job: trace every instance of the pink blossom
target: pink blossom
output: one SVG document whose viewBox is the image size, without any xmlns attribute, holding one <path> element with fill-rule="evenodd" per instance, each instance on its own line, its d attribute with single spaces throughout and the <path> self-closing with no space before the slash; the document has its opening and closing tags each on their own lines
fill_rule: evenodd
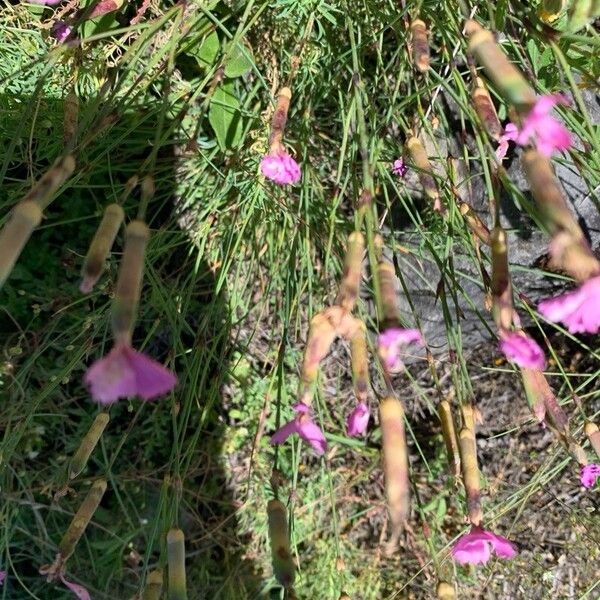
<svg viewBox="0 0 600 600">
<path fill-rule="evenodd" d="M 7 576 L 7 572 L 5 571 L 0 571 L 0 585 L 2 585 Z"/>
<path fill-rule="evenodd" d="M 364 402 L 360 402 L 348 417 L 347 420 L 347 431 L 349 436 L 357 436 L 362 434 L 366 430 L 370 417 L 368 406 Z"/>
<path fill-rule="evenodd" d="M 300 178 L 301 173 L 299 164 L 286 152 L 276 154 L 269 154 L 263 157 L 260 164 L 260 169 L 262 174 L 269 179 L 280 185 L 296 183 Z"/>
<path fill-rule="evenodd" d="M 303 403 L 298 403 L 293 407 L 297 414 L 295 418 L 278 429 L 272 436 L 270 440 L 270 444 L 279 444 L 284 443 L 289 436 L 296 433 L 303 439 L 310 444 L 318 455 L 322 455 L 325 451 L 327 446 L 324 435 L 319 426 L 314 423 L 310 416 L 310 407 Z"/>
<path fill-rule="evenodd" d="M 538 306 L 538 311 L 548 320 L 554 322 L 563 322 L 571 333 L 596 333 L 600 327 L 600 275 L 586 281 L 578 288 L 559 296 L 542 301 Z"/>
<path fill-rule="evenodd" d="M 600 476 L 600 464 L 591 463 L 582 467 L 580 473 L 580 480 L 583 486 L 587 488 L 591 488 L 595 485 L 596 481 Z"/>
<path fill-rule="evenodd" d="M 554 152 L 568 149 L 572 144 L 572 136 L 566 127 L 558 120 L 549 114 L 556 104 L 568 104 L 568 100 L 560 94 L 555 94 L 538 97 L 533 107 L 523 120 L 523 126 L 521 130 L 513 123 L 508 124 L 503 135 L 500 140 L 498 151 L 501 155 L 501 147 L 506 154 L 507 140 L 513 141 L 522 146 L 534 142 L 539 152 L 549 158 Z"/>
<path fill-rule="evenodd" d="M 100 0 L 95 6 L 89 16 L 89 18 L 94 18 L 117 10 L 119 7 L 114 0 Z"/>
<path fill-rule="evenodd" d="M 398 159 L 393 162 L 392 172 L 393 174 L 400 177 L 404 177 L 406 174 L 408 169 L 402 157 Z"/>
<path fill-rule="evenodd" d="M 507 539 L 477 526 L 473 526 L 470 532 L 460 537 L 454 545 L 452 549 L 452 555 L 455 560 L 462 564 L 472 564 L 485 563 L 490 559 L 492 551 L 498 556 L 504 558 L 512 558 L 517 554 L 517 550 L 514 544 Z"/>
<path fill-rule="evenodd" d="M 59 43 L 63 43 L 72 32 L 72 27 L 63 21 L 59 20 L 53 24 L 51 30 L 51 34 Z"/>
<path fill-rule="evenodd" d="M 412 343 L 423 345 L 424 341 L 420 332 L 416 329 L 407 329 L 396 327 L 392 327 L 383 331 L 378 337 L 378 348 L 379 354 L 387 370 L 393 372 L 397 372 L 403 369 L 404 365 L 400 357 L 400 351 L 403 346 Z"/>
<path fill-rule="evenodd" d="M 62 582 L 68 589 L 74 593 L 78 600 L 91 600 L 91 597 L 89 593 L 86 588 L 81 585 L 75 583 L 67 580 L 63 575 L 59 575 Z"/>
<path fill-rule="evenodd" d="M 139 396 L 146 401 L 167 393 L 177 384 L 177 377 L 169 370 L 144 354 L 136 351 L 127 342 L 118 342 L 107 355 L 93 364 L 87 371 L 84 377 L 84 381 L 89 387 L 93 399 L 102 404 L 110 404 L 121 398 Z"/>
<path fill-rule="evenodd" d="M 543 370 L 545 366 L 545 356 L 543 351 L 537 343 L 523 332 L 502 331 L 500 335 L 500 349 L 506 356 L 511 361 L 524 368 Z"/>
</svg>

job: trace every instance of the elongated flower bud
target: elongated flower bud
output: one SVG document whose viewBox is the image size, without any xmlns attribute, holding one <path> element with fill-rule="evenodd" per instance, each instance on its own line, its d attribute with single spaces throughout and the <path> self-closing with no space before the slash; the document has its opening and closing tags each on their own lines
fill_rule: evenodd
<svg viewBox="0 0 600 600">
<path fill-rule="evenodd" d="M 115 239 L 124 218 L 124 212 L 120 205 L 114 203 L 107 206 L 104 213 L 103 218 L 93 238 L 82 267 L 82 276 L 83 280 L 80 286 L 80 290 L 84 293 L 90 293 L 101 275 L 105 267 L 105 262 L 112 248 Z"/>
<path fill-rule="evenodd" d="M 146 246 L 150 235 L 147 225 L 141 221 L 136 220 L 127 225 L 125 247 L 119 272 L 112 312 L 112 322 L 113 334 L 116 340 L 130 341 L 132 331 L 136 316 L 138 302 L 140 297 L 144 266 L 144 258 Z"/>
<path fill-rule="evenodd" d="M 488 228 L 471 205 L 465 202 L 461 202 L 459 206 L 460 213 L 462 214 L 469 229 L 485 244 L 489 246 L 491 245 L 491 241 L 490 232 Z"/>
<path fill-rule="evenodd" d="M 435 211 L 440 212 L 444 211 L 441 201 L 439 192 L 435 178 L 433 174 L 433 169 L 428 157 L 425 149 L 418 138 L 413 136 L 408 139 L 406 143 L 406 147 L 416 168 L 417 166 L 419 180 L 425 194 L 433 203 L 433 207 Z"/>
<path fill-rule="evenodd" d="M 390 262 L 380 261 L 377 265 L 376 275 L 378 279 L 381 297 L 383 313 L 383 317 L 380 329 L 382 331 L 389 327 L 399 326 L 400 322 L 400 312 L 398 308 L 396 300 L 395 273 L 393 265 Z"/>
<path fill-rule="evenodd" d="M 454 600 L 456 597 L 455 593 L 454 586 L 449 583 L 444 581 L 440 581 L 437 586 L 436 592 L 438 600 Z"/>
<path fill-rule="evenodd" d="M 540 421 L 546 418 L 549 423 L 563 435 L 566 435 L 568 431 L 568 418 L 556 398 L 545 376 L 542 371 L 534 369 L 522 368 L 521 372 L 526 393 L 534 414 Z M 543 410 L 541 407 L 543 403 Z"/>
<path fill-rule="evenodd" d="M 353 308 L 359 293 L 362 274 L 362 264 L 365 245 L 363 235 L 359 232 L 354 232 L 349 235 L 347 249 L 344 264 L 344 268 L 342 282 L 336 303 L 350 312 Z"/>
<path fill-rule="evenodd" d="M 289 533 L 287 519 L 287 508 L 279 501 L 274 499 L 269 501 L 267 506 L 269 538 L 271 547 L 272 565 L 275 578 L 283 587 L 288 588 L 292 586 L 294 582 L 296 568 L 291 551 Z"/>
<path fill-rule="evenodd" d="M 368 355 L 366 333 L 364 325 L 357 331 L 351 339 L 351 362 L 355 396 L 359 402 L 366 402 L 368 394 L 369 386 Z"/>
<path fill-rule="evenodd" d="M 269 139 L 270 154 L 279 154 L 283 149 L 282 142 L 286 124 L 292 93 L 290 87 L 283 87 L 278 91 L 276 108 L 272 118 L 271 127 L 271 131 Z"/>
<path fill-rule="evenodd" d="M 442 433 L 448 456 L 449 462 L 453 470 L 454 477 L 460 476 L 460 457 L 457 437 L 450 403 L 446 400 L 442 400 L 438 407 L 438 415 L 441 423 Z"/>
<path fill-rule="evenodd" d="M 413 62 L 416 68 L 419 72 L 424 73 L 428 71 L 430 67 L 430 53 L 427 28 L 425 23 L 420 19 L 415 19 L 411 24 Z"/>
<path fill-rule="evenodd" d="M 67 155 L 58 159 L 55 163 L 34 185 L 23 199 L 23 201 L 35 201 L 43 211 L 52 200 L 55 193 L 58 189 L 72 174 L 75 168 L 75 161 L 72 155 Z"/>
<path fill-rule="evenodd" d="M 71 89 L 66 96 L 64 102 L 64 117 L 63 121 L 64 131 L 63 139 L 65 147 L 71 147 L 75 144 L 76 140 L 77 124 L 78 120 L 79 104 L 78 97 L 74 89 Z"/>
<path fill-rule="evenodd" d="M 473 431 L 464 427 L 460 432 L 459 439 L 463 480 L 467 501 L 467 509 L 470 522 L 474 525 L 480 525 L 483 517 L 481 504 L 480 485 L 480 475 L 477 460 L 477 456 L 475 436 Z"/>
<path fill-rule="evenodd" d="M 466 403 L 461 406 L 462 426 L 468 429 L 474 433 L 472 434 L 476 434 L 476 425 L 478 410 L 476 413 L 476 410 L 471 403 Z"/>
<path fill-rule="evenodd" d="M 465 25 L 465 32 L 469 39 L 468 49 L 470 53 L 474 55 L 478 63 L 484 67 L 486 74 L 493 82 L 507 100 L 521 110 L 525 111 L 532 107 L 536 98 L 535 93 L 522 74 L 509 60 L 503 51 L 496 43 L 492 33 L 483 29 L 475 20 L 468 20 Z"/>
<path fill-rule="evenodd" d="M 15 206 L 8 221 L 0 231 L 0 288 L 4 285 L 24 247 L 31 235 L 34 229 L 40 224 L 42 217 L 42 212 L 37 203 L 30 201 L 21 202 Z"/>
<path fill-rule="evenodd" d="M 514 311 L 513 311 L 512 288 L 508 265 L 508 260 L 507 239 L 506 232 L 500 227 L 494 227 L 491 233 L 492 263 L 492 284 L 493 306 L 493 314 L 495 322 L 498 328 L 509 330 L 512 328 Z"/>
<path fill-rule="evenodd" d="M 589 440 L 592 447 L 597 456 L 600 458 L 600 431 L 597 425 L 590 421 L 586 421 L 584 427 L 584 431 Z"/>
<path fill-rule="evenodd" d="M 187 600 L 185 558 L 185 540 L 183 531 L 174 528 L 170 530 L 167 535 L 168 584 L 168 600 Z"/>
<path fill-rule="evenodd" d="M 163 578 L 162 571 L 158 570 L 154 570 L 149 573 L 146 580 L 146 584 L 143 593 L 142 600 L 159 600 L 161 599 L 163 584 Z"/>
<path fill-rule="evenodd" d="M 503 128 L 498 117 L 494 104 L 485 84 L 481 78 L 477 77 L 471 95 L 475 109 L 485 129 L 490 136 L 498 142 L 503 133 Z"/>
<path fill-rule="evenodd" d="M 395 531 L 399 530 L 408 519 L 410 507 L 410 491 L 408 471 L 409 465 L 404 423 L 404 412 L 400 401 L 393 397 L 387 397 L 381 403 L 379 408 L 382 437 L 384 465 L 385 485 L 388 508 L 392 525 Z"/>
<path fill-rule="evenodd" d="M 90 428 L 82 440 L 78 449 L 72 458 L 69 467 L 69 478 L 73 479 L 79 475 L 84 469 L 91 455 L 110 419 L 108 413 L 102 412 L 97 415 Z"/>
<path fill-rule="evenodd" d="M 76 545 L 83 534 L 100 503 L 107 487 L 107 482 L 103 479 L 99 479 L 94 482 L 64 535 L 59 545 L 59 551 L 63 564 L 73 553 Z"/>
</svg>

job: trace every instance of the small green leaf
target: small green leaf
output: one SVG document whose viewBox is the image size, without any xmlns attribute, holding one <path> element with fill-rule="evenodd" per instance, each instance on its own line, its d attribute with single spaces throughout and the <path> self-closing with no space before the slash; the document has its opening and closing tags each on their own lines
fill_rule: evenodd
<svg viewBox="0 0 600 600">
<path fill-rule="evenodd" d="M 252 67 L 253 63 L 251 51 L 240 42 L 238 42 L 233 49 L 225 67 L 225 76 L 234 78 L 246 74 Z"/>
<path fill-rule="evenodd" d="M 235 94 L 233 82 L 228 82 L 216 89 L 211 100 L 209 110 L 209 122 L 213 129 L 217 138 L 218 143 L 222 150 L 234 147 L 239 143 L 242 131 L 242 125 L 240 108 L 240 104 Z"/>
<path fill-rule="evenodd" d="M 195 44 L 189 49 L 187 53 L 196 59 L 200 67 L 205 68 L 210 68 L 215 62 L 220 50 L 220 44 L 218 35 L 214 30 L 199 44 Z"/>
</svg>

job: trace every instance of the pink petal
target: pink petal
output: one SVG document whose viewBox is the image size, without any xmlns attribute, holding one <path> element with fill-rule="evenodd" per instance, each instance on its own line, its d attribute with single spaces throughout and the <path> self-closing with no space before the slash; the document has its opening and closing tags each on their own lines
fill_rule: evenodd
<svg viewBox="0 0 600 600">
<path fill-rule="evenodd" d="M 487 538 L 490 542 L 497 556 L 510 559 L 514 557 L 518 552 L 516 546 L 511 541 L 504 537 L 485 530 Z"/>
<path fill-rule="evenodd" d="M 94 18 L 108 13 L 114 11 L 116 11 L 119 7 L 114 0 L 102 0 L 96 4 L 89 17 L 90 18 Z"/>
<path fill-rule="evenodd" d="M 284 443 L 288 437 L 295 433 L 298 433 L 298 424 L 295 418 L 293 420 L 285 424 L 281 427 L 272 435 L 269 442 L 273 445 Z"/>
<path fill-rule="evenodd" d="M 505 157 L 508 151 L 509 145 L 508 140 L 505 136 L 501 136 L 500 141 L 499 139 L 499 144 L 496 150 L 496 156 L 499 161 L 502 161 Z"/>
<path fill-rule="evenodd" d="M 510 122 L 506 126 L 502 138 L 508 141 L 516 141 L 518 137 L 518 128 L 514 123 Z"/>
<path fill-rule="evenodd" d="M 310 412 L 310 407 L 305 404 L 302 402 L 297 402 L 293 407 L 294 411 L 298 413 L 307 414 Z"/>
<path fill-rule="evenodd" d="M 261 160 L 260 169 L 262 174 L 276 183 L 282 185 L 296 183 L 300 178 L 301 174 L 300 167 L 296 161 L 287 153 L 277 155 L 267 155 Z"/>
<path fill-rule="evenodd" d="M 136 380 L 136 394 L 145 400 L 149 400 L 165 394 L 172 390 L 177 383 L 177 378 L 175 374 L 161 364 L 142 353 L 134 350 L 130 347 L 126 347 L 126 353 L 132 369 L 134 371 Z"/>
<path fill-rule="evenodd" d="M 592 463 L 582 467 L 580 473 L 580 480 L 583 486 L 587 488 L 591 488 L 595 485 L 596 481 L 600 476 L 600 465 Z"/>
<path fill-rule="evenodd" d="M 57 20 L 53 25 L 51 29 L 51 34 L 57 41 L 61 43 L 65 41 L 67 37 L 71 34 L 73 28 L 63 21 Z M 89 293 L 88 291 L 84 293 Z M 82 282 L 82 286 L 84 285 Z"/>
<path fill-rule="evenodd" d="M 405 161 L 401 158 L 394 161 L 392 169 L 392 173 L 397 176 L 401 177 L 405 176 L 408 169 L 404 162 Z"/>
<path fill-rule="evenodd" d="M 91 597 L 89 593 L 86 588 L 78 584 L 69 581 L 61 574 L 60 578 L 64 585 L 71 591 L 72 591 L 79 600 L 91 600 Z"/>
<path fill-rule="evenodd" d="M 545 357 L 544 353 L 535 340 L 523 333 L 504 331 L 501 332 L 500 347 L 501 351 L 505 354 L 508 359 L 514 362 L 521 367 L 534 369 L 543 370 L 545 366 Z"/>
<path fill-rule="evenodd" d="M 370 417 L 368 406 L 364 402 L 360 402 L 348 417 L 347 420 L 347 431 L 349 436 L 357 436 L 362 434 L 366 430 Z"/>
<path fill-rule="evenodd" d="M 403 368 L 403 364 L 399 354 L 402 346 L 412 343 L 423 344 L 424 341 L 419 330 L 415 329 L 408 329 L 393 327 L 385 330 L 378 337 L 378 347 L 379 353 L 387 369 L 391 371 L 399 371 Z"/>
<path fill-rule="evenodd" d="M 298 430 L 299 435 L 312 446 L 315 452 L 319 455 L 321 455 L 325 452 L 327 445 L 324 435 L 319 426 L 309 419 L 301 419 Z"/>
<path fill-rule="evenodd" d="M 0 571 L 0 585 L 3 584 L 3 583 L 7 576 L 7 572 L 5 571 Z"/>
<path fill-rule="evenodd" d="M 539 152 L 550 158 L 555 151 L 561 151 L 566 150 L 571 147 L 573 142 L 571 134 L 567 128 L 559 121 L 552 117 L 546 117 L 543 123 L 540 124 L 537 130 L 537 135 L 536 144 Z"/>
<path fill-rule="evenodd" d="M 484 540 L 474 539 L 466 539 L 470 534 L 466 534 L 458 540 L 452 549 L 452 555 L 455 560 L 462 564 L 473 564 L 486 563 L 491 557 L 490 544 Z"/>
</svg>

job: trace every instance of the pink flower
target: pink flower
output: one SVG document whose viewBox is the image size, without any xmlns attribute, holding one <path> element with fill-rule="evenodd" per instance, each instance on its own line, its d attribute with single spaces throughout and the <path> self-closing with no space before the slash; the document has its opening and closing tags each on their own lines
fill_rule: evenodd
<svg viewBox="0 0 600 600">
<path fill-rule="evenodd" d="M 591 488 L 595 485 L 596 481 L 600 476 L 600 464 L 591 463 L 582 467 L 580 473 L 580 480 L 583 486 L 587 488 Z"/>
<path fill-rule="evenodd" d="M 407 329 L 396 327 L 392 327 L 383 331 L 378 337 L 378 352 L 387 370 L 394 372 L 402 371 L 404 365 L 400 357 L 400 351 L 403 346 L 412 343 L 423 345 L 424 341 L 420 332 L 416 329 Z"/>
<path fill-rule="evenodd" d="M 301 173 L 299 164 L 286 152 L 278 154 L 270 154 L 263 157 L 260 164 L 260 169 L 262 174 L 269 179 L 280 185 L 296 183 L 300 178 Z"/>
<path fill-rule="evenodd" d="M 86 588 L 78 584 L 69 581 L 62 575 L 60 575 L 60 579 L 65 586 L 74 593 L 78 600 L 91 600 L 91 597 L 89 593 Z"/>
<path fill-rule="evenodd" d="M 347 431 L 349 436 L 357 436 L 362 434 L 366 430 L 370 417 L 368 406 L 364 402 L 360 402 L 348 417 L 347 420 Z"/>
<path fill-rule="evenodd" d="M 596 333 L 600 327 L 600 275 L 587 280 L 579 287 L 560 296 L 542 301 L 538 306 L 538 311 L 548 320 L 554 322 L 563 322 L 571 333 Z"/>
<path fill-rule="evenodd" d="M 572 138 L 570 133 L 564 125 L 550 114 L 556 104 L 568 104 L 568 100 L 559 94 L 555 94 L 538 97 L 533 107 L 523 120 L 523 126 L 520 131 L 515 124 L 510 123 L 506 126 L 504 134 L 501 138 L 498 153 L 502 153 L 501 148 L 507 148 L 507 141 L 511 140 L 520 145 L 525 146 L 533 141 L 541 154 L 550 157 L 554 152 L 568 149 L 572 144 Z"/>
<path fill-rule="evenodd" d="M 500 349 L 506 356 L 511 361 L 521 367 L 539 370 L 543 370 L 545 366 L 545 357 L 544 353 L 538 344 L 531 338 L 522 332 L 501 331 L 500 336 Z"/>
<path fill-rule="evenodd" d="M 57 20 L 53 25 L 51 29 L 51 34 L 59 43 L 63 43 L 72 32 L 72 27 L 63 21 Z"/>
<path fill-rule="evenodd" d="M 392 173 L 397 176 L 402 177 L 406 175 L 408 169 L 402 157 L 394 161 L 392 169 Z"/>
<path fill-rule="evenodd" d="M 7 572 L 5 571 L 0 571 L 0 585 L 2 585 L 7 576 Z"/>
<path fill-rule="evenodd" d="M 327 447 L 326 441 L 324 435 L 319 426 L 314 423 L 310 417 L 310 407 L 303 403 L 298 403 L 293 407 L 297 414 L 295 418 L 278 429 L 272 436 L 270 440 L 270 444 L 279 444 L 284 443 L 289 436 L 296 433 L 303 439 L 310 444 L 318 455 L 322 455 L 325 451 Z"/>
<path fill-rule="evenodd" d="M 118 342 L 107 355 L 93 364 L 87 371 L 84 377 L 84 382 L 89 386 L 91 394 L 94 400 L 102 404 L 110 404 L 121 398 L 139 396 L 146 401 L 167 393 L 177 384 L 177 377 L 169 370 L 144 354 L 136 351 L 127 342 Z"/>
<path fill-rule="evenodd" d="M 454 545 L 452 549 L 452 555 L 455 560 L 462 564 L 472 564 L 485 563 L 491 558 L 492 549 L 497 556 L 504 558 L 512 558 L 517 554 L 517 550 L 514 544 L 507 539 L 477 526 L 473 526 L 470 532 L 460 537 Z"/>
</svg>

